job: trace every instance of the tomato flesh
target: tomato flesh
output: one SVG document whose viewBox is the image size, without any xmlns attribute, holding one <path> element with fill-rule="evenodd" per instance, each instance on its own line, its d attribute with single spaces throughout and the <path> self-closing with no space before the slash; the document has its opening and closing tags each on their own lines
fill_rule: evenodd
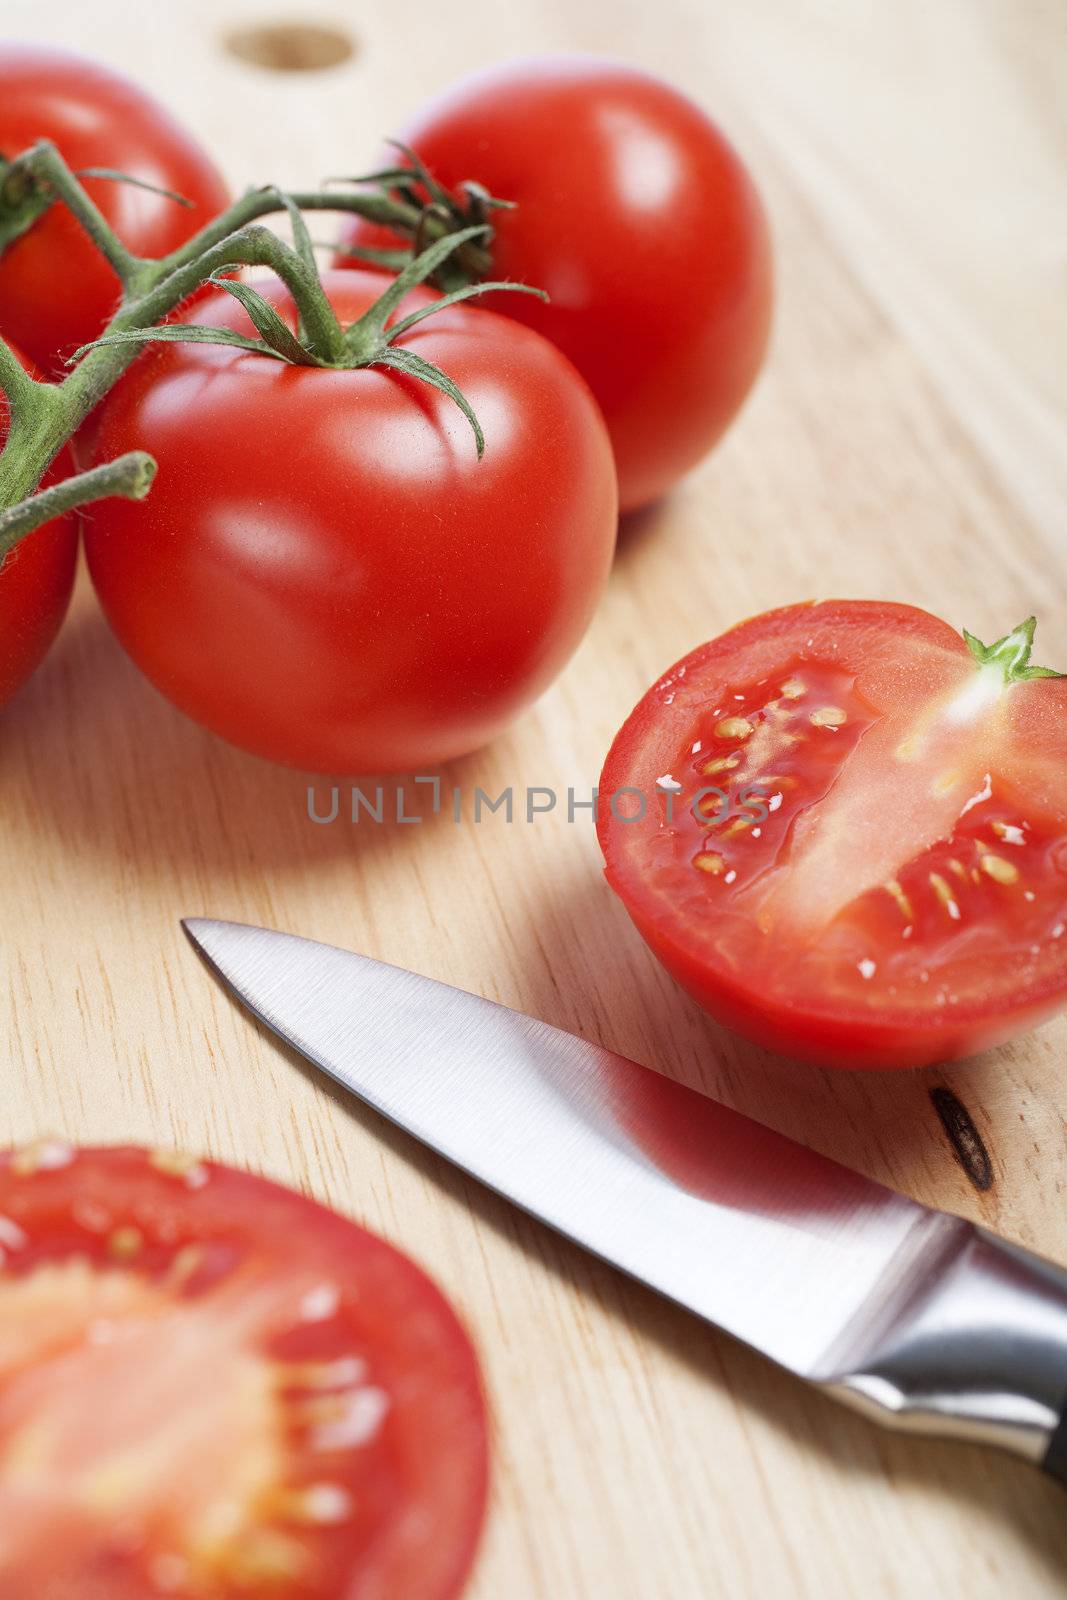
<svg viewBox="0 0 1067 1600">
<path fill-rule="evenodd" d="M 652 797 L 646 818 L 626 823 L 602 802 L 599 818 L 609 877 L 657 955 L 713 1014 L 753 1038 L 793 1056 L 842 1065 L 918 1065 L 966 1054 L 1011 1035 L 1055 1009 L 1067 991 L 1067 784 L 1066 687 L 1052 679 L 1005 684 L 998 670 L 978 669 L 959 634 L 914 608 L 835 602 L 792 608 L 755 619 L 686 658 L 643 701 L 616 739 L 600 785 L 605 796 L 629 785 Z"/>
<path fill-rule="evenodd" d="M 311 1202 L 242 1172 L 132 1149 L 78 1151 L 49 1143 L 0 1157 L 0 1598 L 33 1595 L 43 1600 L 141 1600 L 164 1595 L 213 1600 L 253 1594 L 265 1600 L 359 1600 L 401 1594 L 435 1600 L 458 1592 L 471 1559 L 484 1507 L 486 1475 L 485 1419 L 475 1358 L 451 1310 L 420 1271 L 386 1244 Z"/>
</svg>

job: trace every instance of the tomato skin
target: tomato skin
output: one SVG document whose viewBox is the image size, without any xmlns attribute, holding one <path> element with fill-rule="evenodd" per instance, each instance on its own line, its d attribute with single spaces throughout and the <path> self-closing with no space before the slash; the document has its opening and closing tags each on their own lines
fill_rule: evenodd
<svg viewBox="0 0 1067 1600">
<path fill-rule="evenodd" d="M 143 503 L 104 502 L 86 533 L 90 571 L 107 616 L 133 659 L 182 710 L 232 742 L 273 760 L 329 773 L 422 769 L 468 752 L 493 737 L 552 680 L 578 644 L 609 573 L 617 506 L 610 446 L 589 391 L 556 349 L 531 331 L 491 313 L 459 306 L 421 322 L 402 342 L 453 376 L 483 421 L 487 450 L 479 463 L 470 426 L 451 400 L 416 380 L 385 370 L 314 370 L 208 346 L 166 347 L 136 365 L 106 404 L 98 444 L 105 459 L 135 446 L 150 451 L 161 466 L 151 494 Z M 344 323 L 352 321 L 381 291 L 380 276 L 327 273 L 328 292 Z M 243 312 L 222 292 L 197 307 L 195 320 L 248 329 Z M 279 284 L 263 279 L 259 287 L 292 321 L 293 305 Z M 405 306 L 424 304 L 433 292 L 420 290 Z"/>
<path fill-rule="evenodd" d="M 0 1347 L 0 1439 L 6 1447 L 32 1426 L 41 1398 L 32 1385 L 52 1372 L 78 1394 L 64 1370 L 91 1346 L 104 1317 L 130 1354 L 125 1370 L 141 1381 L 112 1396 L 103 1380 L 95 1401 L 123 1413 L 107 1438 L 90 1409 L 68 1437 L 47 1448 L 31 1494 L 5 1460 L 0 1463 L 0 1594 L 155 1600 L 157 1562 L 185 1555 L 180 1534 L 196 1533 L 199 1519 L 172 1520 L 187 1484 L 160 1478 L 158 1460 L 172 1416 L 138 1360 L 151 1364 L 175 1336 L 184 1339 L 174 1366 L 190 1415 L 215 1365 L 238 1351 L 234 1371 L 247 1374 L 250 1358 L 265 1362 L 278 1414 L 271 1445 L 284 1456 L 280 1481 L 249 1501 L 250 1532 L 292 1533 L 311 1550 L 309 1571 L 257 1585 L 223 1562 L 179 1590 L 228 1600 L 256 1592 L 277 1600 L 454 1600 L 464 1587 L 484 1521 L 488 1482 L 487 1419 L 477 1357 L 452 1308 L 421 1269 L 383 1240 L 299 1194 L 243 1171 L 131 1147 L 75 1148 L 50 1140 L 25 1150 L 0 1152 L 0 1215 L 3 1237 L 0 1296 L 7 1317 Z M 352 1363 L 356 1352 L 363 1372 L 346 1381 L 374 1384 L 391 1402 L 375 1437 L 352 1446 L 302 1445 L 308 1364 Z M 99 1464 L 110 1474 L 144 1447 L 157 1489 L 126 1513 L 122 1532 L 112 1510 L 94 1520 L 81 1487 Z M 269 1496 L 318 1479 L 345 1485 L 351 1508 L 344 1521 L 298 1521 L 272 1508 Z M 230 1490 L 230 1481 L 204 1484 L 200 1513 Z M 336 1303 L 303 1314 L 308 1289 L 313 1297 L 328 1288 Z M 27 1308 L 18 1291 L 40 1272 L 38 1298 Z M 76 1289 L 59 1296 L 54 1285 L 65 1267 L 75 1274 Z M 80 1272 L 106 1296 L 98 1306 L 86 1303 L 86 1281 Z M 191 1340 L 188 1325 L 203 1314 L 203 1330 Z M 16 1531 L 9 1519 L 21 1511 L 27 1523 Z M 54 1425 L 70 1421 L 61 1403 Z M 180 1437 L 174 1464 L 185 1467 Z"/>
<path fill-rule="evenodd" d="M 50 647 L 68 610 L 76 571 L 78 540 L 76 516 L 69 514 L 51 521 L 24 537 L 0 565 L 0 708 L 31 677 Z M 75 466 L 68 450 L 64 449 L 44 480 L 46 486 L 71 474 Z M 7 402 L 0 394 L 0 443 L 7 434 Z M 33 372 L 30 362 L 20 356 L 27 370 Z"/>
<path fill-rule="evenodd" d="M 975 671 L 962 638 L 943 622 L 913 607 L 871 602 L 829 602 L 789 607 L 754 618 L 685 656 L 644 696 L 616 736 L 601 775 L 598 831 L 609 880 L 654 955 L 695 1000 L 725 1026 L 782 1055 L 822 1065 L 859 1068 L 916 1067 L 966 1057 L 1032 1028 L 1059 1010 L 1067 998 L 1067 949 L 1053 941 L 1030 968 L 1021 970 L 1006 936 L 1000 974 L 996 950 L 974 958 L 974 982 L 937 1010 L 931 994 L 918 986 L 893 999 L 861 1007 L 833 997 L 828 974 L 825 988 L 808 979 L 789 988 L 788 975 L 797 960 L 788 926 L 740 946 L 733 962 L 714 949 L 732 909 L 725 899 L 717 916 L 694 889 L 692 872 L 667 845 L 678 830 L 665 828 L 654 806 L 640 822 L 619 822 L 606 799 L 631 786 L 655 794 L 657 776 L 674 772 L 698 707 L 730 698 L 722 689 L 750 671 L 784 677 L 796 646 L 836 638 L 853 664 L 883 653 L 882 688 L 918 723 L 929 677 L 940 675 L 953 694 Z M 1067 685 L 1050 680 L 1015 686 L 1001 768 L 994 749 L 988 760 L 995 787 L 1033 798 L 1061 833 L 1067 823 L 1062 749 L 1047 749 L 1053 726 L 1062 730 L 1067 712 Z M 1067 885 L 1046 881 L 1037 885 L 1064 914 L 1053 940 L 1066 930 Z M 738 913 L 757 924 L 771 902 L 765 897 Z M 872 799 L 875 827 L 892 832 L 892 817 Z M 1017 781 L 1034 745 L 1038 746 L 1032 784 Z M 797 832 L 778 849 L 796 850 Z M 961 811 L 977 816 L 971 799 Z M 871 944 L 882 966 L 884 950 Z"/>
<path fill-rule="evenodd" d="M 43 137 L 52 140 L 72 169 L 103 166 L 184 195 L 191 207 L 120 182 L 86 179 L 85 188 L 124 243 L 137 255 L 159 257 L 178 247 L 228 204 L 228 186 L 209 157 L 159 103 L 130 81 L 102 65 L 61 49 L 6 41 L 0 54 L 0 153 L 11 159 Z M 0 255 L 0 331 L 23 349 L 45 373 L 61 371 L 63 359 L 100 332 L 118 303 L 120 286 L 116 275 L 63 206 L 56 204 Z"/>
<path fill-rule="evenodd" d="M 564 350 L 589 383 L 608 422 L 619 473 L 621 510 L 632 510 L 656 500 L 711 450 L 742 404 L 761 366 L 769 333 L 772 299 L 772 260 L 768 229 L 758 194 L 735 152 L 704 112 L 672 87 L 631 67 L 589 56 L 559 56 L 507 63 L 462 81 L 417 115 L 402 136 L 447 189 L 473 178 L 517 209 L 494 212 L 493 275 L 542 287 L 552 297 L 547 305 L 527 297 L 491 297 L 487 303 L 543 333 Z M 384 231 L 354 218 L 342 232 L 342 243 L 388 244 Z"/>
</svg>

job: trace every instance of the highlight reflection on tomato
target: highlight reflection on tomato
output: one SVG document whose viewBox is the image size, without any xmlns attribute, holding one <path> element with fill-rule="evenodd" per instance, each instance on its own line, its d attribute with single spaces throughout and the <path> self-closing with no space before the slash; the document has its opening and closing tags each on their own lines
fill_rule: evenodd
<svg viewBox="0 0 1067 1600">
<path fill-rule="evenodd" d="M 728 1026 L 788 1055 L 839 1066 L 920 1066 L 981 1050 L 1041 1021 L 1067 999 L 1067 681 L 1029 666 L 1033 619 L 986 652 L 928 613 L 904 605 L 836 601 L 790 607 L 755 618 L 690 654 L 647 694 L 618 733 L 599 786 L 606 797 L 630 785 L 653 797 L 643 820 L 627 821 L 602 802 L 597 820 L 609 878 L 655 954 L 700 1003 Z M 694 797 L 702 785 L 758 789 L 766 796 L 767 818 L 719 815 L 718 802 L 693 810 L 656 787 L 665 774 Z"/>
</svg>

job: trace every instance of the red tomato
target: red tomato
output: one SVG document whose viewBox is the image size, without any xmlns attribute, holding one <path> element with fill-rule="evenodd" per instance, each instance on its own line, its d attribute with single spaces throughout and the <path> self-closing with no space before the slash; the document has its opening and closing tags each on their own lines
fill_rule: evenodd
<svg viewBox="0 0 1067 1600">
<path fill-rule="evenodd" d="M 1067 681 L 1048 678 L 1007 683 L 1001 667 L 980 667 L 954 629 L 923 611 L 903 605 L 836 601 L 788 607 L 753 619 L 690 654 L 644 697 L 616 737 L 602 776 L 598 825 L 610 882 L 658 959 L 716 1018 L 756 1041 L 798 1058 L 844 1066 L 918 1066 L 968 1055 L 1035 1025 L 1067 998 Z"/>
<path fill-rule="evenodd" d="M 160 104 L 122 76 L 82 57 L 42 46 L 5 41 L 0 52 L 0 155 L 11 159 L 43 137 L 53 140 L 71 168 L 106 167 L 181 194 L 192 203 L 191 209 L 128 184 L 105 180 L 86 180 L 86 189 L 124 243 L 136 254 L 155 257 L 169 253 L 212 219 L 228 203 L 228 189 L 212 161 Z M 121 287 L 114 273 L 65 208 L 56 204 L 0 254 L 0 331 L 28 352 L 43 370 L 57 370 L 66 356 L 99 333 L 117 305 Z"/>
<path fill-rule="evenodd" d="M 268 758 L 322 771 L 351 772 L 426 768 L 469 751 L 493 737 L 554 678 L 582 637 L 610 568 L 616 519 L 614 472 L 604 425 L 584 384 L 554 346 L 511 320 L 461 305 L 447 309 L 402 335 L 402 345 L 443 368 L 465 392 L 484 426 L 487 451 L 479 463 L 470 426 L 452 400 L 412 378 L 379 369 L 314 369 L 206 345 L 167 346 L 138 363 L 106 403 L 98 446 L 105 459 L 137 446 L 155 455 L 161 470 L 147 501 L 100 503 L 85 536 L 93 580 L 112 625 L 135 661 L 180 708 L 232 742 Z M 326 286 L 342 322 L 352 322 L 380 292 L 379 275 L 327 273 Z M 250 331 L 244 312 L 222 291 L 196 308 L 195 321 Z M 262 279 L 259 288 L 295 324 L 293 302 L 275 280 Z M 426 303 L 432 291 L 417 291 L 404 310 Z"/>
<path fill-rule="evenodd" d="M 490 297 L 486 303 L 537 329 L 563 349 L 590 384 L 606 418 L 616 456 L 623 511 L 656 500 L 712 448 L 739 408 L 760 369 L 768 336 L 772 297 L 771 249 L 765 218 L 754 186 L 732 147 L 701 110 L 669 85 L 627 66 L 578 55 L 512 62 L 464 80 L 424 109 L 403 131 L 403 138 L 448 190 L 472 178 L 517 209 L 493 213 L 493 275 L 547 289 L 549 305 L 524 296 Z M 384 232 L 354 218 L 342 233 L 343 242 L 381 246 L 393 242 Z"/>
<path fill-rule="evenodd" d="M 0 1595 L 6 1600 L 153 1600 L 168 1593 L 198 1600 L 393 1600 L 443 1600 L 458 1593 L 471 1562 L 484 1510 L 487 1469 L 486 1419 L 475 1355 L 452 1310 L 419 1268 L 387 1244 L 308 1199 L 243 1172 L 130 1148 L 76 1150 L 45 1142 L 28 1151 L 0 1153 Z"/>
<path fill-rule="evenodd" d="M 25 536 L 0 564 L 0 706 L 4 705 L 40 664 L 59 629 L 69 605 L 77 562 L 77 524 L 74 514 L 60 517 Z M 69 475 L 75 469 L 68 450 L 64 450 L 45 478 L 45 485 Z M 8 410 L 6 398 L 0 392 L 0 447 L 7 434 Z M 22 360 L 28 371 L 31 363 Z"/>
</svg>

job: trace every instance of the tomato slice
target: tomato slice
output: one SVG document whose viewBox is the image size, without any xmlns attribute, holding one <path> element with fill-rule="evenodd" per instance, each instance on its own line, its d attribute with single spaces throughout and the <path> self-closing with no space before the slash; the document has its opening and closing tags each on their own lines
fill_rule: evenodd
<svg viewBox="0 0 1067 1600">
<path fill-rule="evenodd" d="M 789 607 L 753 619 L 687 656 L 645 695 L 613 743 L 601 780 L 598 826 L 610 880 L 657 957 L 714 1016 L 757 1041 L 793 1056 L 834 1065 L 917 1066 L 970 1054 L 1040 1021 L 1067 998 L 1067 681 L 1029 667 L 1032 622 L 985 653 L 928 613 L 904 605 L 835 601 Z"/>
<path fill-rule="evenodd" d="M 471 1563 L 484 1510 L 487 1470 L 486 1421 L 476 1359 L 454 1313 L 420 1269 L 381 1240 L 305 1198 L 244 1172 L 132 1148 L 84 1149 L 45 1143 L 0 1156 L 0 1600 L 231 1600 L 377 1600 L 455 1596 Z"/>
</svg>

